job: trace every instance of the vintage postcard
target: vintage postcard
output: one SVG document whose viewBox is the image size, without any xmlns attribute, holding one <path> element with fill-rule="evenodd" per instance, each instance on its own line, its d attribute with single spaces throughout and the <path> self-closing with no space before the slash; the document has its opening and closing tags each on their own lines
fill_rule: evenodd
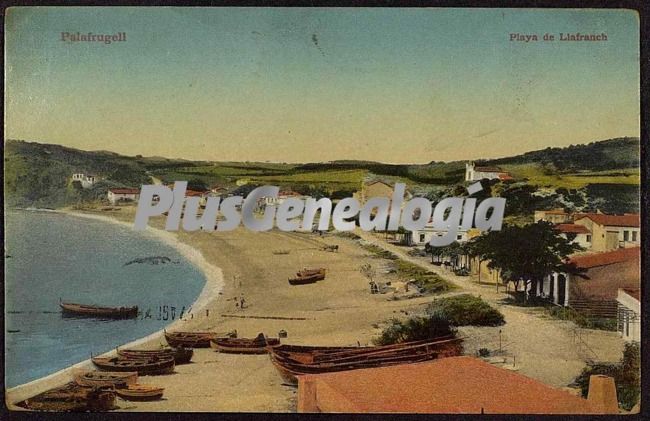
<svg viewBox="0 0 650 421">
<path fill-rule="evenodd" d="M 640 412 L 641 277 L 640 64 L 638 12 L 626 9 L 106 7 L 9 7 L 5 15 L 4 223 L 5 227 L 5 403 L 11 411 L 398 413 L 481 414 L 628 414 Z"/>
</svg>

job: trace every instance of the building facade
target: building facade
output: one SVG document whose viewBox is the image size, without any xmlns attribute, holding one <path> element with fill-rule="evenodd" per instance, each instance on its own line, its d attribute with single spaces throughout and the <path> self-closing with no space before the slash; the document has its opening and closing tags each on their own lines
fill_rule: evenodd
<svg viewBox="0 0 650 421">
<path fill-rule="evenodd" d="M 534 213 L 534 221 L 537 222 L 541 220 L 555 224 L 562 224 L 570 222 L 571 219 L 569 214 L 560 208 L 555 209 L 545 210 L 536 210 Z"/>
<path fill-rule="evenodd" d="M 465 175 L 465 180 L 470 182 L 479 181 L 483 179 L 487 179 L 492 180 L 492 179 L 507 180 L 513 179 L 509 173 L 504 171 L 497 167 L 475 166 L 474 162 L 470 162 L 465 164 L 466 168 Z"/>
<path fill-rule="evenodd" d="M 72 180 L 73 182 L 77 181 L 81 184 L 82 188 L 89 188 L 93 186 L 97 181 L 99 181 L 98 177 L 94 175 L 82 173 L 76 173 L 72 175 Z"/>
<path fill-rule="evenodd" d="M 107 197 L 109 202 L 114 205 L 120 202 L 138 202 L 140 195 L 140 190 L 132 188 L 114 188 L 108 190 Z"/>
<path fill-rule="evenodd" d="M 640 224 L 640 214 L 611 215 L 596 213 L 578 214 L 574 216 L 574 224 L 585 226 L 592 233 L 592 251 L 601 252 L 612 250 L 619 248 L 636 247 L 640 246 L 641 239 Z"/>
<path fill-rule="evenodd" d="M 640 297 L 640 288 L 622 288 L 618 290 L 617 302 L 618 304 L 618 330 L 622 337 L 627 341 L 633 341 L 640 342 L 641 336 L 641 320 Z"/>
</svg>

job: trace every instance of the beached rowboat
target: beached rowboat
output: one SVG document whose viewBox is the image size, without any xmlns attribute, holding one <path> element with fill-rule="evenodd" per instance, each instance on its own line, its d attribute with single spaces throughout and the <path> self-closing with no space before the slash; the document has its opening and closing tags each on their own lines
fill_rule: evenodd
<svg viewBox="0 0 650 421">
<path fill-rule="evenodd" d="M 176 347 L 178 348 L 164 348 L 156 350 L 144 350 L 122 349 L 117 349 L 117 354 L 124 359 L 141 359 L 151 357 L 155 357 L 162 358 L 170 356 L 174 358 L 176 365 L 189 363 L 193 355 L 193 348 Z"/>
<path fill-rule="evenodd" d="M 316 269 L 304 269 L 296 273 L 296 277 L 288 279 L 289 284 L 293 285 L 297 285 L 310 284 L 325 279 L 326 272 L 326 268 L 320 268 Z"/>
<path fill-rule="evenodd" d="M 211 340 L 210 344 L 212 348 L 217 350 L 218 352 L 227 353 L 256 354 L 263 354 L 268 352 L 267 347 L 272 347 L 280 345 L 280 338 L 266 338 L 261 332 L 257 337 L 252 339 L 244 338 L 222 338 Z"/>
<path fill-rule="evenodd" d="M 106 307 L 81 304 L 60 302 L 63 316 L 84 317 L 106 318 L 117 319 L 125 319 L 138 317 L 138 306 L 128 307 Z"/>
<path fill-rule="evenodd" d="M 422 362 L 433 359 L 459 355 L 462 351 L 461 339 L 451 339 L 441 340 L 437 339 L 432 341 L 422 341 L 385 346 L 358 348 L 354 350 L 344 350 L 340 352 L 323 353 L 317 354 L 288 352 L 277 349 L 282 347 L 269 347 L 271 361 L 286 381 L 293 383 L 297 382 L 296 376 L 303 374 L 317 374 L 329 372 L 388 366 L 398 364 Z M 315 360 L 319 355 L 321 360 Z"/>
<path fill-rule="evenodd" d="M 163 358 L 151 357 L 140 359 L 127 359 L 119 357 L 95 357 L 91 358 L 92 362 L 101 370 L 110 371 L 123 372 L 127 371 L 131 372 L 135 371 L 140 375 L 153 375 L 168 374 L 173 372 L 175 367 L 175 362 L 173 356 Z"/>
<path fill-rule="evenodd" d="M 115 408 L 115 392 L 112 386 L 108 387 L 82 387 L 72 382 L 63 386 L 52 389 L 18 403 L 17 406 L 32 410 L 66 412 L 107 411 Z"/>
<path fill-rule="evenodd" d="M 130 385 L 126 388 L 122 389 L 116 389 L 116 394 L 121 398 L 125 400 L 132 401 L 148 401 L 161 399 L 163 395 L 164 388 L 162 388 L 144 385 Z"/>
<path fill-rule="evenodd" d="M 220 338 L 231 337 L 236 337 L 237 335 L 236 331 L 228 333 L 204 332 L 168 332 L 164 332 L 166 340 L 171 347 L 200 348 L 210 348 L 210 341 Z"/>
<path fill-rule="evenodd" d="M 127 385 L 136 383 L 138 378 L 138 374 L 136 371 L 130 372 L 112 372 L 91 371 L 76 375 L 74 379 L 77 384 L 81 386 L 92 387 L 107 387 L 112 386 L 116 388 L 126 387 Z"/>
</svg>

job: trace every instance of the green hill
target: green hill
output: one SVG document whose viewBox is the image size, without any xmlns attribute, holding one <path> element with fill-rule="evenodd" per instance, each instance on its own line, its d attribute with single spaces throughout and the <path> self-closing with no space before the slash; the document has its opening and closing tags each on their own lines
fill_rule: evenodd
<svg viewBox="0 0 650 421">
<path fill-rule="evenodd" d="M 335 197 L 346 197 L 359 188 L 365 179 L 378 179 L 406 182 L 415 191 L 433 198 L 449 193 L 464 183 L 465 162 L 432 162 L 428 164 L 387 164 L 370 161 L 343 160 L 330 162 L 296 164 L 249 162 L 203 162 L 155 157 L 129 157 L 106 151 L 84 151 L 61 146 L 14 140 L 5 142 L 5 199 L 8 206 L 57 207 L 104 198 L 109 187 L 137 187 L 151 182 L 152 177 L 168 182 L 187 180 L 191 186 L 204 187 L 216 184 L 233 187 L 243 184 L 273 184 L 292 188 L 302 193 Z M 530 200 L 530 206 L 563 203 L 583 209 L 597 207 L 606 212 L 623 212 L 638 211 L 639 169 L 639 138 L 619 138 L 561 148 L 550 148 L 505 158 L 477 161 L 482 164 L 499 166 L 513 175 L 515 182 L 493 189 L 494 194 L 529 196 L 539 189 L 550 190 L 555 199 L 539 203 Z M 69 180 L 76 171 L 98 175 L 103 179 L 88 189 L 82 189 Z M 528 208 L 521 208 L 520 213 L 528 215 Z M 522 190 L 522 184 L 531 188 Z"/>
</svg>

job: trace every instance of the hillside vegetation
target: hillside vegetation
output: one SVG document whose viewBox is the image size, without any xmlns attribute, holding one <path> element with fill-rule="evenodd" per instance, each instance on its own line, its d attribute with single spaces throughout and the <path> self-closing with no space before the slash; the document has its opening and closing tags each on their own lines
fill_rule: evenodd
<svg viewBox="0 0 650 421">
<path fill-rule="evenodd" d="M 5 197 L 8 206 L 57 207 L 104 198 L 109 187 L 138 187 L 155 179 L 168 183 L 178 180 L 188 181 L 191 188 L 204 188 L 217 184 L 244 195 L 254 185 L 272 184 L 314 196 L 345 197 L 360 189 L 364 180 L 379 179 L 392 183 L 405 182 L 413 193 L 437 200 L 445 196 L 461 194 L 464 190 L 465 162 L 432 162 L 428 164 L 385 164 L 376 162 L 347 160 L 319 163 L 294 164 L 259 162 L 203 162 L 155 157 L 131 157 L 104 151 L 84 151 L 61 146 L 14 140 L 5 142 Z M 564 148 L 550 148 L 501 159 L 477 161 L 479 165 L 499 166 L 513 175 L 515 181 L 488 185 L 484 194 L 507 197 L 509 218 L 531 218 L 534 208 L 561 206 L 579 210 L 597 209 L 612 213 L 639 211 L 639 138 L 619 138 Z M 82 189 L 69 182 L 74 172 L 92 173 L 104 179 L 89 189 Z"/>
</svg>

